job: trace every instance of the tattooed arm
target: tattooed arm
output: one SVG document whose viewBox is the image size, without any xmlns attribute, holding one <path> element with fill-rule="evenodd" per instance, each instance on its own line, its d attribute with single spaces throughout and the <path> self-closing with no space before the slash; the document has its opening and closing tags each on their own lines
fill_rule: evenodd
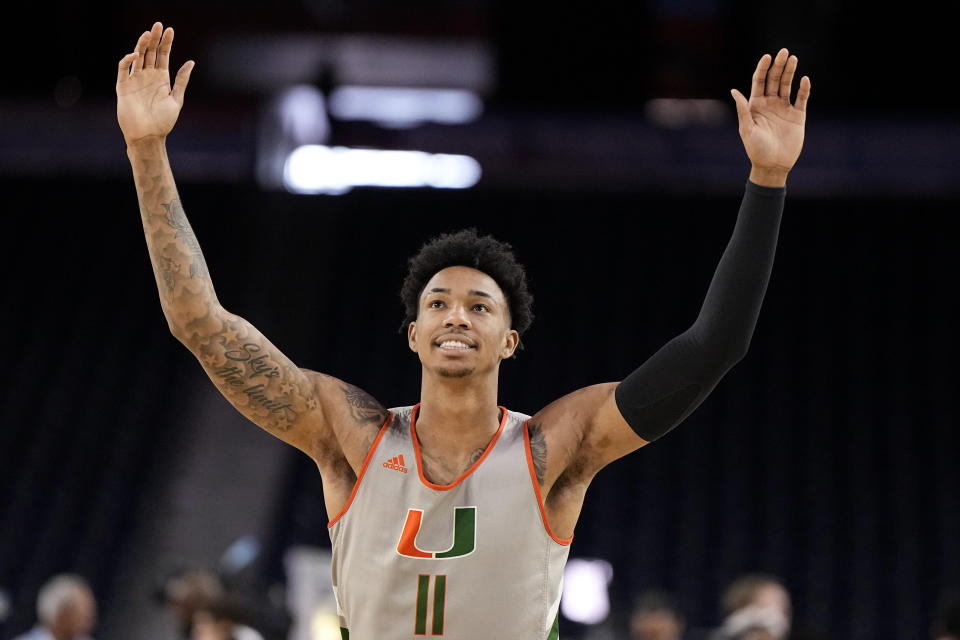
<svg viewBox="0 0 960 640">
<path fill-rule="evenodd" d="M 170 88 L 168 64 L 174 31 L 157 23 L 140 37 L 135 51 L 120 60 L 117 83 L 118 120 L 123 131 L 134 176 L 144 230 L 162 306 L 171 332 L 196 356 L 216 386 L 241 413 L 267 431 L 310 455 L 318 464 L 326 482 L 335 478 L 347 484 L 361 464 L 380 424 L 386 419 L 386 411 L 365 392 L 333 378 L 298 368 L 246 320 L 227 311 L 219 303 L 202 253 L 179 200 L 164 142 L 177 119 L 193 63 L 185 63 Z"/>
</svg>

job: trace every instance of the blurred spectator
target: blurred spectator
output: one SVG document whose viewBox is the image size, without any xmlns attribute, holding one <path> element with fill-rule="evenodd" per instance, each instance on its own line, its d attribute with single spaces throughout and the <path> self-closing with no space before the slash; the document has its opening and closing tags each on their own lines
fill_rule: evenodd
<svg viewBox="0 0 960 640">
<path fill-rule="evenodd" d="M 20 636 L 14 640 L 86 640 L 96 621 L 96 602 L 88 583 L 78 576 L 70 574 L 60 574 L 52 578 L 41 587 L 37 600 L 37 612 L 38 624 L 29 632 Z"/>
<path fill-rule="evenodd" d="M 725 590 L 721 601 L 723 613 L 725 617 L 721 628 L 714 634 L 714 638 L 725 640 L 783 640 L 789 636 L 792 614 L 791 600 L 788 592 L 781 582 L 773 576 L 764 574 L 747 574 L 738 578 Z"/>
<path fill-rule="evenodd" d="M 289 615 L 284 611 L 280 611 L 266 603 L 246 597 L 240 593 L 228 589 L 220 575 L 205 569 L 191 569 L 175 573 L 164 581 L 158 593 L 159 600 L 168 607 L 183 640 L 263 640 L 263 634 L 270 638 L 286 638 L 290 627 Z"/>
<path fill-rule="evenodd" d="M 671 595 L 664 591 L 657 589 L 651 589 L 641 593 L 636 600 L 630 617 L 630 640 L 680 640 L 683 635 L 685 624 L 683 617 L 677 608 Z"/>
<path fill-rule="evenodd" d="M 201 606 L 223 595 L 224 589 L 221 580 L 215 573 L 201 569 L 191 569 L 175 573 L 164 581 L 158 594 L 161 602 L 167 606 L 176 623 L 182 638 L 186 639 L 191 637 L 195 614 Z"/>
<path fill-rule="evenodd" d="M 260 633 L 242 623 L 246 615 L 242 603 L 227 596 L 222 596 L 212 600 L 198 605 L 193 613 L 190 640 L 264 640 Z"/>
<path fill-rule="evenodd" d="M 932 628 L 932 635 L 935 640 L 960 640 L 960 589 L 949 589 L 942 593 L 938 600 Z"/>
</svg>

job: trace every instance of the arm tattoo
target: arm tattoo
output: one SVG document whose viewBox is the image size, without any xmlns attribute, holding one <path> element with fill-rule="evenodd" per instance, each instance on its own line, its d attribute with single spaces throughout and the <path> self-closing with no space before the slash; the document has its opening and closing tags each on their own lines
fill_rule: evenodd
<svg viewBox="0 0 960 640">
<path fill-rule="evenodd" d="M 527 428 L 529 435 L 531 456 L 533 463 L 535 473 L 539 484 L 543 485 L 547 459 L 547 448 L 546 439 L 541 427 L 538 423 L 528 422 Z"/>
<path fill-rule="evenodd" d="M 296 387 L 273 362 L 269 353 L 265 353 L 260 345 L 254 342 L 247 342 L 237 345 L 237 340 L 230 341 L 225 335 L 232 332 L 236 336 L 236 331 L 225 330 L 213 335 L 203 352 L 210 356 L 208 361 L 219 388 L 233 401 L 246 397 L 246 407 L 259 424 L 264 422 L 271 431 L 287 431 L 298 418 L 298 412 L 294 407 L 294 400 L 304 395 L 303 390 Z"/>
<path fill-rule="evenodd" d="M 373 424 L 381 424 L 386 418 L 387 412 L 382 405 L 366 392 L 353 385 L 345 384 L 340 387 L 347 401 L 351 415 L 355 422 L 360 425 Z"/>
<path fill-rule="evenodd" d="M 195 350 L 216 385 L 229 401 L 250 419 L 263 428 L 275 434 L 287 432 L 294 426 L 301 415 L 318 407 L 318 400 L 312 384 L 302 371 L 269 351 L 269 343 L 251 326 L 238 317 L 221 322 L 219 329 L 197 344 Z"/>
<path fill-rule="evenodd" d="M 176 281 L 175 274 L 179 271 L 180 265 L 170 258 L 164 256 L 160 256 L 159 273 L 163 280 L 165 289 L 168 295 L 172 295 L 175 289 Z"/>
<path fill-rule="evenodd" d="M 164 149 L 158 147 L 141 152 L 133 150 L 131 157 L 144 231 L 165 316 L 173 334 L 195 354 L 214 383 L 230 402 L 249 419 L 264 429 L 282 437 L 293 437 L 288 433 L 303 422 L 302 417 L 320 408 L 318 392 L 310 376 L 299 369 L 278 351 L 248 322 L 227 312 L 219 305 L 199 243 L 188 221 L 177 193 Z"/>
<path fill-rule="evenodd" d="M 165 159 L 161 156 L 149 155 L 134 160 L 134 174 L 146 239 L 165 316 L 174 332 L 189 335 L 196 330 L 191 324 L 207 321 L 212 306 L 218 304 L 201 249 L 183 209 Z M 203 327 L 200 333 L 205 334 L 210 327 Z"/>
<path fill-rule="evenodd" d="M 187 219 L 179 198 L 175 198 L 170 201 L 162 204 L 166 212 L 166 221 L 174 231 L 175 238 L 181 240 L 187 248 L 191 258 L 189 269 L 190 278 L 196 277 L 205 278 L 208 273 L 207 266 L 198 242 Z"/>
</svg>

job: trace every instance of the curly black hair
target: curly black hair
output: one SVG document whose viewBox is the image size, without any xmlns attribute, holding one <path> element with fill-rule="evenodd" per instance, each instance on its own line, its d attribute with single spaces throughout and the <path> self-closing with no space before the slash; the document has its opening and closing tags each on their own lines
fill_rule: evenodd
<svg viewBox="0 0 960 640">
<path fill-rule="evenodd" d="M 400 294 L 405 308 L 405 317 L 400 331 L 405 331 L 411 322 L 416 321 L 419 305 L 419 297 L 427 283 L 437 272 L 452 266 L 465 266 L 479 270 L 494 279 L 503 292 L 508 306 L 512 328 L 522 337 L 533 321 L 532 304 L 534 300 L 527 287 L 525 268 L 517 261 L 510 244 L 496 239 L 489 235 L 480 236 L 474 227 L 453 233 L 443 234 L 425 243 L 418 253 L 409 260 L 408 271 L 403 283 Z"/>
</svg>

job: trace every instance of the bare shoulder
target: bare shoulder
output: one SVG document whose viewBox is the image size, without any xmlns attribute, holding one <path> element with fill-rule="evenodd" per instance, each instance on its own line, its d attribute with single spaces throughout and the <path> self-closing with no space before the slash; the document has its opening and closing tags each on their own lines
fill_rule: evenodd
<svg viewBox="0 0 960 640">
<path fill-rule="evenodd" d="M 589 446 L 589 433 L 604 400 L 613 393 L 616 383 L 607 383 L 581 388 L 554 401 L 531 417 L 528 426 L 535 469 L 542 488 L 548 491 L 562 474 L 582 456 L 584 446 Z"/>
<path fill-rule="evenodd" d="M 309 377 L 323 403 L 326 420 L 339 446 L 340 451 L 353 470 L 358 472 L 381 427 L 386 422 L 389 412 L 382 404 L 366 391 L 354 385 L 337 378 L 314 371 L 304 370 L 305 374 Z"/>
<path fill-rule="evenodd" d="M 535 445 L 541 450 L 542 466 L 541 488 L 549 491 L 560 478 L 565 482 L 588 483 L 597 472 L 612 461 L 647 444 L 628 426 L 616 406 L 615 391 L 618 383 L 610 382 L 581 388 L 556 400 L 533 416 L 529 424 L 532 452 Z"/>
</svg>

